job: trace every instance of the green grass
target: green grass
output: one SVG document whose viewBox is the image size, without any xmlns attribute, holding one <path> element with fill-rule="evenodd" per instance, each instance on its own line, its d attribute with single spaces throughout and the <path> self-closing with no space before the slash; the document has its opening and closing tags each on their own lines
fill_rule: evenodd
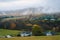
<svg viewBox="0 0 60 40">
<path fill-rule="evenodd" d="M 10 30 L 4 29 L 0 29 L 0 36 L 4 36 L 9 34 L 10 35 L 16 36 L 20 31 L 16 30 Z"/>
<path fill-rule="evenodd" d="M 58 36 L 38 36 L 26 37 L 20 37 L 8 38 L 0 38 L 0 40 L 60 40 L 60 35 L 56 35 Z"/>
<path fill-rule="evenodd" d="M 55 35 L 57 36 L 37 36 L 25 37 L 19 37 L 7 38 L 0 38 L 0 40 L 60 40 L 60 35 Z M 4 36 L 9 34 L 10 35 L 14 35 L 15 36 L 21 31 L 13 30 L 1 29 L 0 30 L 0 36 Z"/>
<path fill-rule="evenodd" d="M 60 35 L 60 32 L 55 33 L 58 35 Z"/>
</svg>

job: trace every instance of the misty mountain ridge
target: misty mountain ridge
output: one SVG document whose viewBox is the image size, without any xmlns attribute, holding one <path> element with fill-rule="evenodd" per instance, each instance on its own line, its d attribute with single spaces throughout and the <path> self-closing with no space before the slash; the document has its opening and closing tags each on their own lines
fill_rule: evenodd
<svg viewBox="0 0 60 40">
<path fill-rule="evenodd" d="M 49 10 L 49 8 L 45 9 L 43 7 L 39 7 L 37 8 L 27 8 L 19 10 L 6 11 L 0 11 L 0 16 L 16 16 L 29 15 L 35 15 L 44 14 L 45 13 L 44 10 L 47 11 Z M 59 13 L 57 12 L 51 12 L 54 13 Z M 48 14 L 47 12 L 46 14 Z"/>
</svg>

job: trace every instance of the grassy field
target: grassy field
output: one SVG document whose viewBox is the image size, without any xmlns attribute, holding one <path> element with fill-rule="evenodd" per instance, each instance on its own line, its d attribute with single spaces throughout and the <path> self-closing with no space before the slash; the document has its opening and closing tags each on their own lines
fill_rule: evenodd
<svg viewBox="0 0 60 40">
<path fill-rule="evenodd" d="M 20 31 L 14 30 L 10 30 L 4 29 L 0 29 L 0 36 L 10 35 L 14 35 L 13 36 L 17 35 Z"/>
<path fill-rule="evenodd" d="M 0 38 L 0 40 L 60 40 L 60 35 L 55 35 L 57 36 L 38 36 L 26 37 L 18 37 L 6 38 Z M 14 35 L 15 36 L 21 31 L 13 30 L 1 29 L 0 30 L 0 36 L 4 36 L 9 34 L 10 35 Z"/>
<path fill-rule="evenodd" d="M 58 36 L 38 36 L 26 37 L 20 37 L 8 38 L 0 38 L 0 40 L 60 40 L 60 35 Z"/>
</svg>

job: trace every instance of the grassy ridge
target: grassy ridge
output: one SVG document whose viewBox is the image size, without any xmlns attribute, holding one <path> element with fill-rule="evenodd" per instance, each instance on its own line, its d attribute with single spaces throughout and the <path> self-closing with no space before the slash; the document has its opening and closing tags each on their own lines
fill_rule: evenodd
<svg viewBox="0 0 60 40">
<path fill-rule="evenodd" d="M 38 36 L 26 37 L 21 37 L 9 38 L 0 38 L 0 40 L 60 40 L 60 35 L 58 36 Z"/>
<path fill-rule="evenodd" d="M 0 29 L 0 36 L 4 36 L 10 34 L 8 35 L 13 35 L 13 36 L 17 35 L 20 31 L 14 30 L 10 30 L 4 29 Z"/>
</svg>

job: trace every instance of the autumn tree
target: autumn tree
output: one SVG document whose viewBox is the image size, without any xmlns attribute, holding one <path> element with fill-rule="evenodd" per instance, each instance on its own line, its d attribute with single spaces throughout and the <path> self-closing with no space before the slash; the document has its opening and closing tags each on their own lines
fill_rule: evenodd
<svg viewBox="0 0 60 40">
<path fill-rule="evenodd" d="M 32 24 L 29 23 L 24 25 L 26 26 L 25 29 L 31 31 L 32 31 Z"/>
<path fill-rule="evenodd" d="M 56 29 L 54 26 L 52 29 L 55 33 Z"/>
<path fill-rule="evenodd" d="M 59 27 L 53 27 L 53 31 L 58 32 L 59 31 Z"/>
<path fill-rule="evenodd" d="M 32 33 L 34 36 L 38 36 L 42 35 L 42 28 L 38 25 L 34 24 L 36 25 L 33 25 L 32 29 Z"/>
<path fill-rule="evenodd" d="M 12 22 L 10 25 L 10 28 L 13 29 L 16 27 L 16 24 Z"/>
</svg>

